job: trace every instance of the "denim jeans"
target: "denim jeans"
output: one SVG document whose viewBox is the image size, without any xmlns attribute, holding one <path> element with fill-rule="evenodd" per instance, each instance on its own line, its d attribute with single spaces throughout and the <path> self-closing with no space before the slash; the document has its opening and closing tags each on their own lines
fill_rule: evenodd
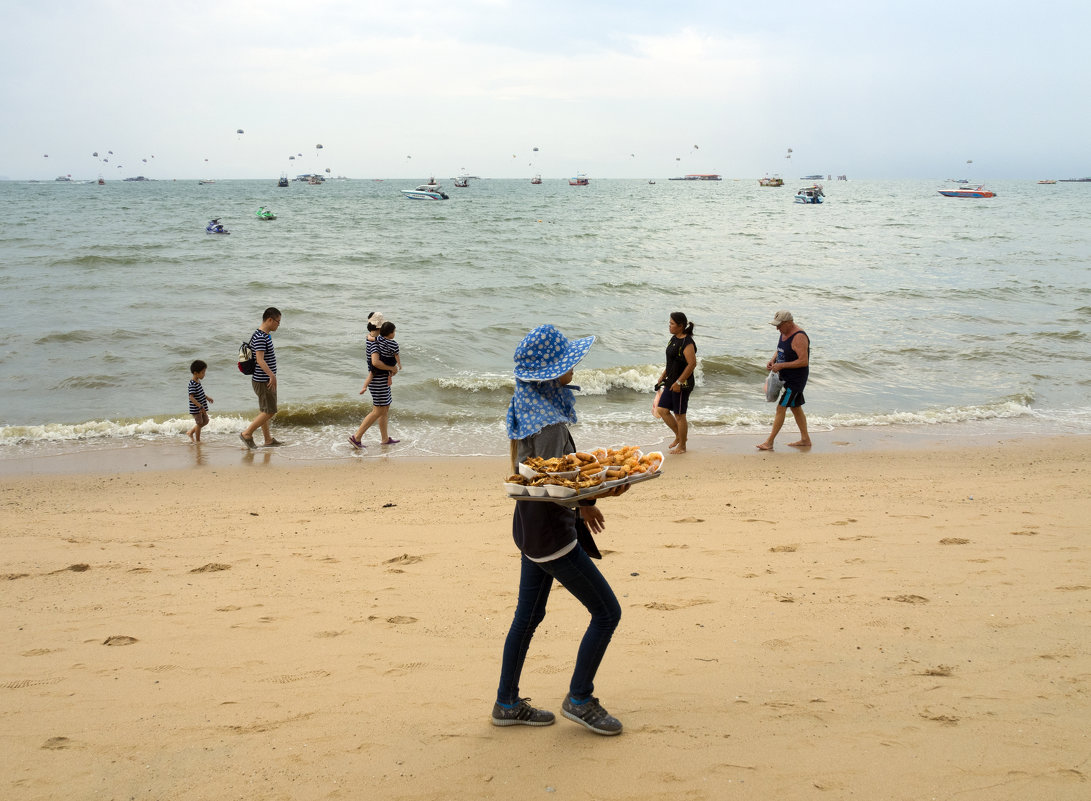
<svg viewBox="0 0 1091 801">
<path fill-rule="evenodd" d="M 582 547 L 578 546 L 561 558 L 538 564 L 522 555 L 518 601 L 513 620 L 505 642 L 497 701 L 507 704 L 515 703 L 519 697 L 519 680 L 531 640 L 538 625 L 544 618 L 554 578 L 583 604 L 592 617 L 580 645 L 569 689 L 572 698 L 582 700 L 592 696 L 595 675 L 621 616 L 621 608 L 610 586 Z"/>
</svg>

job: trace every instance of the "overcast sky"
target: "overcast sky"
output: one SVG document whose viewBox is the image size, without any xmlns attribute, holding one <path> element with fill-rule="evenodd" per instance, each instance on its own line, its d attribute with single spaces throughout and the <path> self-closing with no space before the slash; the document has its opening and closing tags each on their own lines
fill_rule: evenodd
<svg viewBox="0 0 1091 801">
<path fill-rule="evenodd" d="M 229 0 L 163 3 L 140 0 L 0 0 L 3 11 L 0 56 L 0 176 L 11 178 L 178 177 L 257 178 L 324 170 L 356 178 L 472 174 L 493 178 L 564 177 L 583 171 L 594 177 L 661 177 L 713 171 L 729 177 L 845 173 L 851 178 L 1055 178 L 1091 175 L 1091 3 L 1086 0 L 915 0 L 779 0 L 679 0 L 671 2 L 452 0 Z"/>
</svg>

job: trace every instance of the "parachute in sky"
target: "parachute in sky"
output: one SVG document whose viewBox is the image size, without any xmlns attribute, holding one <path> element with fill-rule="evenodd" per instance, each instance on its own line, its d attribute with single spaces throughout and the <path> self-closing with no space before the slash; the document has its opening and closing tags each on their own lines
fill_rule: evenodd
<svg viewBox="0 0 1091 801">
<path fill-rule="evenodd" d="M 331 171 L 331 169 L 327 167 L 325 170 L 326 173 L 330 173 Z"/>
<path fill-rule="evenodd" d="M 244 134 L 244 130 L 240 128 L 241 129 L 237 129 L 237 134 Z"/>
<path fill-rule="evenodd" d="M 968 164 L 972 164 L 974 160 L 970 159 L 965 162 Z"/>
<path fill-rule="evenodd" d="M 112 150 L 108 150 L 108 154 L 111 155 L 113 155 L 113 151 Z"/>
<path fill-rule="evenodd" d="M 293 155 L 291 156 L 289 156 L 289 160 L 295 160 L 296 157 Z"/>
<path fill-rule="evenodd" d="M 320 150 L 323 149 L 323 145 L 321 144 L 316 144 L 315 146 L 316 150 Z"/>
<path fill-rule="evenodd" d="M 43 154 L 43 158 L 47 158 L 49 157 L 48 154 Z"/>
<path fill-rule="evenodd" d="M 698 150 L 699 149 L 698 145 L 694 144 L 693 147 L 694 150 Z"/>
<path fill-rule="evenodd" d="M 533 152 L 539 152 L 539 148 L 537 147 L 533 147 Z"/>
<path fill-rule="evenodd" d="M 143 163 L 147 163 L 147 158 L 143 158 L 142 161 Z"/>
<path fill-rule="evenodd" d="M 92 153 L 93 157 L 98 157 L 98 153 L 97 151 Z"/>
</svg>

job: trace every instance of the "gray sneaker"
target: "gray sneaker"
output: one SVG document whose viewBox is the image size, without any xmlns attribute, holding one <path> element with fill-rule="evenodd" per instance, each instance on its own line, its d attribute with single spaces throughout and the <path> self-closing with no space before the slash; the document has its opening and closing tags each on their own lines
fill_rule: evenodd
<svg viewBox="0 0 1091 801">
<path fill-rule="evenodd" d="M 492 714 L 492 724 L 496 726 L 507 726 L 518 725 L 541 726 L 552 725 L 555 721 L 555 715 L 547 710 L 537 709 L 530 705 L 530 698 L 521 698 L 514 707 L 509 709 L 502 706 L 498 703 L 494 703 Z"/>
<path fill-rule="evenodd" d="M 562 706 L 562 713 L 565 717 L 582 725 L 594 732 L 601 735 L 616 735 L 622 732 L 622 723 L 617 719 L 609 714 L 600 704 L 598 699 L 594 697 L 588 698 L 583 704 L 575 704 L 570 695 L 565 697 Z"/>
</svg>

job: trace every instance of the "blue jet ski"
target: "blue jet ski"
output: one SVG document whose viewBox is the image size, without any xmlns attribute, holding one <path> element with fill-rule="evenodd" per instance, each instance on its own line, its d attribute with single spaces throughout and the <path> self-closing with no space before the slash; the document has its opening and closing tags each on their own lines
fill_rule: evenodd
<svg viewBox="0 0 1091 801">
<path fill-rule="evenodd" d="M 206 233 L 211 234 L 230 234 L 230 231 L 226 230 L 224 226 L 220 222 L 218 217 L 210 220 L 206 228 Z"/>
</svg>

